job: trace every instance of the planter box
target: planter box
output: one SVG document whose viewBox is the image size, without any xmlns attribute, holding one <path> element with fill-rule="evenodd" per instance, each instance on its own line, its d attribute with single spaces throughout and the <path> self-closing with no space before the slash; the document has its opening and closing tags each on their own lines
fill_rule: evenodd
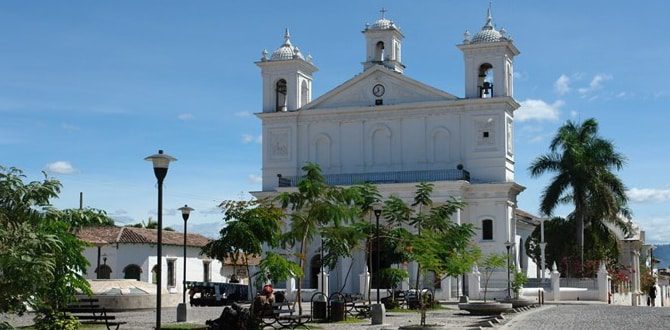
<svg viewBox="0 0 670 330">
<path fill-rule="evenodd" d="M 459 309 L 467 311 L 473 315 L 498 315 L 504 312 L 509 311 L 513 309 L 512 303 L 486 302 L 473 302 L 469 303 L 458 304 Z"/>
</svg>

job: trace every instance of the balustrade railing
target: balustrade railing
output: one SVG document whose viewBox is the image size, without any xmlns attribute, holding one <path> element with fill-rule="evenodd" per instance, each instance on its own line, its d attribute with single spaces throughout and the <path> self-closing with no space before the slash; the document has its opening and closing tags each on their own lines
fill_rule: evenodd
<svg viewBox="0 0 670 330">
<path fill-rule="evenodd" d="M 328 174 L 324 175 L 327 184 L 332 185 L 340 185 L 345 186 L 366 183 L 382 184 L 387 183 L 401 183 L 424 182 L 447 181 L 457 181 L 459 180 L 470 181 L 470 175 L 468 171 L 455 169 L 447 169 L 443 170 L 426 170 L 404 171 L 377 172 L 365 173 L 339 174 Z M 302 177 L 294 177 L 278 175 L 278 183 L 279 187 L 295 187 Z"/>
</svg>

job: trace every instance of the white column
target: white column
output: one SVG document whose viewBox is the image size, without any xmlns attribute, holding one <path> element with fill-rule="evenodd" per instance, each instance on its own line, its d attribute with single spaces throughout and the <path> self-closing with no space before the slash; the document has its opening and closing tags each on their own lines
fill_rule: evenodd
<svg viewBox="0 0 670 330">
<path fill-rule="evenodd" d="M 318 291 L 322 292 L 328 296 L 329 294 L 328 290 L 329 288 L 328 284 L 329 282 L 329 274 L 326 270 L 325 268 L 321 268 L 321 271 L 318 276 L 318 281 L 317 279 L 318 284 L 317 287 Z"/>
<path fill-rule="evenodd" d="M 609 276 L 605 264 L 604 260 L 600 262 L 600 267 L 597 274 L 598 292 L 598 297 L 600 301 L 604 302 L 608 302 L 609 291 L 608 278 Z"/>
<path fill-rule="evenodd" d="M 481 274 L 478 270 L 478 266 L 474 265 L 471 272 L 468 277 L 469 295 L 469 299 L 480 299 L 481 295 Z"/>
<path fill-rule="evenodd" d="M 447 276 L 447 277 L 442 278 L 440 284 L 441 288 L 440 293 L 440 298 L 446 300 L 450 300 L 451 298 L 451 278 Z"/>
<path fill-rule="evenodd" d="M 403 278 L 400 285 L 400 289 L 403 291 L 405 291 L 409 290 L 409 277 L 405 278 Z M 401 268 L 407 272 L 407 274 L 409 274 L 408 265 L 406 262 L 401 264 Z"/>
<path fill-rule="evenodd" d="M 370 274 L 368 271 L 367 264 L 364 268 L 363 272 L 359 275 L 359 294 L 363 295 L 364 299 L 368 299 L 368 290 L 370 283 Z"/>
<path fill-rule="evenodd" d="M 296 289 L 296 282 L 295 278 L 291 277 L 287 279 L 286 284 L 286 298 L 291 301 L 294 301 Z"/>
<path fill-rule="evenodd" d="M 555 301 L 560 301 L 560 274 L 557 269 L 556 263 L 554 262 L 552 266 L 551 279 L 551 283 L 553 299 Z"/>
<path fill-rule="evenodd" d="M 541 275 L 541 279 L 543 283 L 545 279 L 545 267 L 546 263 L 545 254 L 546 243 L 542 242 L 541 244 L 540 242 L 541 254 L 541 259 L 539 267 L 540 267 Z"/>
</svg>

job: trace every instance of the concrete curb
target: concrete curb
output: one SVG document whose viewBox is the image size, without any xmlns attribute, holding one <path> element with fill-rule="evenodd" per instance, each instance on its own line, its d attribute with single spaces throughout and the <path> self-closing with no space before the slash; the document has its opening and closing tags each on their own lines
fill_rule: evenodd
<svg viewBox="0 0 670 330">
<path fill-rule="evenodd" d="M 530 309 L 522 313 L 508 314 L 510 317 L 508 321 L 499 328 L 501 329 L 511 329 L 513 326 L 518 325 L 524 320 L 535 313 L 541 311 L 556 307 L 558 305 L 542 305 L 542 306 Z"/>
</svg>

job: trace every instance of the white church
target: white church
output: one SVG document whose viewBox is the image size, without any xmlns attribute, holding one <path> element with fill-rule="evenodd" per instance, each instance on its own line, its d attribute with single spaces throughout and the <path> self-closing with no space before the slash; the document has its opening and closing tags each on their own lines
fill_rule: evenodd
<svg viewBox="0 0 670 330">
<path fill-rule="evenodd" d="M 262 191 L 252 192 L 255 197 L 271 196 L 281 192 L 294 190 L 303 165 L 307 162 L 319 163 L 329 184 L 346 186 L 362 182 L 376 183 L 383 196 L 395 195 L 408 201 L 412 199 L 417 183 L 424 181 L 434 183 L 433 199 L 437 204 L 456 196 L 468 205 L 452 221 L 472 224 L 477 228 L 474 242 L 480 246 L 483 253 L 506 253 L 509 245 L 525 271 L 535 273 L 535 268 L 522 250 L 523 243 L 534 227 L 527 218 L 517 229 L 517 197 L 525 188 L 514 181 L 514 112 L 520 106 L 513 97 L 513 58 L 520 53 L 505 30 L 496 30 L 489 7 L 485 23 L 475 35 L 465 32 L 464 39 L 457 47 L 463 52 L 465 96 L 461 97 L 425 84 L 406 75 L 402 59 L 403 31 L 391 20 L 384 17 L 363 28 L 366 52 L 362 72 L 317 98 L 312 99 L 313 75 L 318 69 L 310 56 L 304 56 L 286 31 L 283 44 L 271 54 L 265 51 L 257 64 L 261 71 L 263 103 L 262 112 L 256 115 L 261 119 L 263 139 Z M 340 262 L 336 269 L 328 270 L 329 291 L 357 292 L 361 287 L 357 276 L 366 272 L 366 256 L 361 250 L 352 258 Z M 320 263 L 318 237 L 310 246 L 304 288 L 316 288 Z M 459 285 L 448 279 L 442 283 L 454 289 Z M 411 276 L 416 270 L 416 265 L 412 263 L 406 266 Z M 354 263 L 347 280 L 347 270 Z"/>
</svg>

